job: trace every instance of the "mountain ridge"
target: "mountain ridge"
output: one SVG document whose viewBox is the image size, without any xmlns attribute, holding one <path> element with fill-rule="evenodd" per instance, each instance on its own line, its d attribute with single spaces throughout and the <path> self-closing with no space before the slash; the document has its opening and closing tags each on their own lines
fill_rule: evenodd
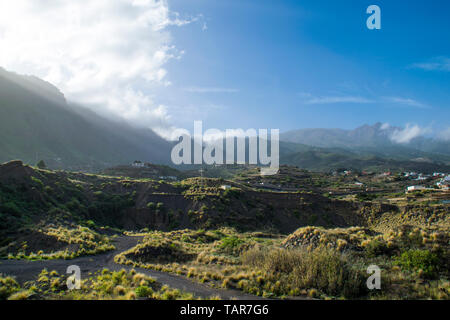
<svg viewBox="0 0 450 320">
<path fill-rule="evenodd" d="M 131 163 L 136 160 L 173 166 L 179 169 L 193 169 L 188 166 L 175 166 L 170 162 L 171 149 L 175 142 L 166 141 L 150 129 L 137 128 L 123 120 L 104 118 L 88 108 L 68 102 L 61 91 L 50 83 L 33 76 L 23 76 L 0 69 L 0 162 L 19 159 L 27 163 L 34 164 L 43 159 L 50 168 L 94 172 L 99 172 L 107 168 Z M 380 122 L 372 126 L 366 124 L 354 130 L 334 129 L 304 129 L 282 133 L 280 144 L 280 164 L 296 165 L 305 169 L 324 171 L 345 167 L 361 170 L 370 167 L 378 170 L 393 169 L 404 169 L 432 171 L 437 170 L 450 171 L 450 151 L 446 152 L 447 145 L 443 141 L 442 153 L 422 151 L 412 145 L 396 144 L 389 140 L 389 135 L 402 128 L 390 127 L 386 129 Z M 422 149 L 434 150 L 429 141 L 415 138 L 416 145 L 422 145 Z"/>
<path fill-rule="evenodd" d="M 136 129 L 127 124 L 105 119 L 87 109 L 66 102 L 64 96 L 58 89 L 43 81 L 36 78 L 14 74 L 0 70 L 0 163 L 17 158 L 29 163 L 35 163 L 41 159 L 54 168 L 94 170 L 118 164 L 128 163 L 137 159 L 142 159 L 153 162 L 167 162 L 170 154 L 170 143 L 166 141 L 149 129 Z"/>
<path fill-rule="evenodd" d="M 405 151 L 413 152 L 412 150 L 446 155 L 450 156 L 450 142 L 419 136 L 410 139 L 405 143 L 398 143 L 394 141 L 395 134 L 407 129 L 386 125 L 379 122 L 372 125 L 365 124 L 352 130 L 340 129 L 313 128 L 293 130 L 283 133 L 279 136 L 282 141 L 305 144 L 318 147 L 327 148 L 341 148 L 355 150 L 362 148 L 368 149 L 373 151 L 387 148 L 401 148 Z"/>
</svg>

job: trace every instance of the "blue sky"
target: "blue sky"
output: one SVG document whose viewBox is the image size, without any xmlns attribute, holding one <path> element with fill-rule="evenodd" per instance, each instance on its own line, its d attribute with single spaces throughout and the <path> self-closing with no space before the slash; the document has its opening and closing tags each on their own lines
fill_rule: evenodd
<svg viewBox="0 0 450 320">
<path fill-rule="evenodd" d="M 182 58 L 169 61 L 167 68 L 172 85 L 161 91 L 160 98 L 165 104 L 179 107 L 179 113 L 173 113 L 172 120 L 176 125 L 190 128 L 188 122 L 195 119 L 204 121 L 204 127 L 227 128 L 279 128 L 283 131 L 300 128 L 327 127 L 354 128 L 361 125 L 379 122 L 402 126 L 416 124 L 436 134 L 448 128 L 450 121 L 450 1 L 408 1 L 404 0 L 386 1 L 299 1 L 233 0 L 221 1 L 199 0 L 169 0 L 170 9 L 179 13 L 180 17 L 199 16 L 198 22 L 179 28 L 172 28 L 171 35 L 177 48 L 184 51 Z M 381 9 L 382 30 L 369 30 L 366 26 L 366 7 L 376 3 Z"/>
<path fill-rule="evenodd" d="M 17 0 L 0 2 L 0 67 L 23 74 L 35 75 L 57 86 L 70 102 L 80 103 L 103 115 L 120 117 L 138 126 L 148 127 L 168 138 L 176 127 L 192 130 L 194 120 L 203 120 L 205 128 L 234 129 L 262 128 L 288 130 L 301 128 L 334 127 L 350 129 L 366 124 L 380 122 L 414 129 L 415 134 L 440 135 L 450 140 L 450 2 L 446 0 L 370 0 L 295 0 L 114 0 L 74 0 L 44 1 Z M 369 30 L 366 26 L 368 6 L 374 4 L 381 8 L 381 30 Z"/>
</svg>

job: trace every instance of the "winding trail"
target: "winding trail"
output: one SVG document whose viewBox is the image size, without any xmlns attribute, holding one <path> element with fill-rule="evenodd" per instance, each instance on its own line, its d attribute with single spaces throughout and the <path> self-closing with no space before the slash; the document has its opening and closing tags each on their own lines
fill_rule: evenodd
<svg viewBox="0 0 450 320">
<path fill-rule="evenodd" d="M 115 239 L 115 243 L 116 249 L 99 255 L 81 257 L 70 260 L 42 260 L 38 261 L 20 260 L 0 260 L 0 274 L 14 276 L 18 282 L 22 283 L 35 280 L 40 272 L 45 268 L 50 271 L 55 270 L 61 274 L 65 274 L 68 266 L 72 265 L 76 265 L 80 267 L 82 276 L 91 273 L 107 268 L 113 271 L 118 271 L 122 269 L 131 270 L 132 266 L 121 265 L 114 262 L 114 256 L 135 246 L 142 237 L 122 236 Z M 180 290 L 191 293 L 198 298 L 208 298 L 214 296 L 218 296 L 222 299 L 227 300 L 231 299 L 246 300 L 258 300 L 263 298 L 257 296 L 246 294 L 238 290 L 213 288 L 209 286 L 195 282 L 185 277 L 163 272 L 140 268 L 134 268 L 137 272 L 145 274 L 154 278 L 161 283 Z"/>
</svg>

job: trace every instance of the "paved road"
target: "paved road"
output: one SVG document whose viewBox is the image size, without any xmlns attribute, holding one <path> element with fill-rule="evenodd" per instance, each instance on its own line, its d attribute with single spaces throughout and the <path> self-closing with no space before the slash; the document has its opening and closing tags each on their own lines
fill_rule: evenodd
<svg viewBox="0 0 450 320">
<path fill-rule="evenodd" d="M 36 280 L 38 274 L 45 268 L 50 271 L 55 270 L 62 274 L 66 273 L 67 267 L 71 265 L 76 265 L 80 267 L 83 276 L 90 272 L 95 272 L 104 268 L 114 271 L 122 269 L 129 270 L 133 267 L 118 264 L 114 262 L 114 256 L 135 246 L 141 237 L 121 236 L 117 238 L 115 243 L 116 249 L 112 251 L 94 256 L 87 256 L 69 260 L 49 260 L 39 261 L 17 260 L 0 260 L 0 274 L 13 276 L 22 284 L 27 281 Z M 133 268 L 138 272 L 143 273 L 156 279 L 158 282 L 183 291 L 192 293 L 195 297 L 206 298 L 213 296 L 219 296 L 223 299 L 254 300 L 263 298 L 257 296 L 246 294 L 238 290 L 222 289 L 212 288 L 206 285 L 198 283 L 184 277 L 172 274 L 141 268 Z"/>
</svg>

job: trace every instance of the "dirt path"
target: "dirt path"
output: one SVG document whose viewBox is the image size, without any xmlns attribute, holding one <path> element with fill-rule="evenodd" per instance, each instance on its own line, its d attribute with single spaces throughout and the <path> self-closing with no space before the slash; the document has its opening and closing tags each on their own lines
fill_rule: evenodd
<svg viewBox="0 0 450 320">
<path fill-rule="evenodd" d="M 39 261 L 17 260 L 0 260 L 0 274 L 14 276 L 21 283 L 28 281 L 36 280 L 38 274 L 46 267 L 48 271 L 55 270 L 62 274 L 66 273 L 67 267 L 71 265 L 76 265 L 80 267 L 83 276 L 91 272 L 95 272 L 104 268 L 115 271 L 122 269 L 129 270 L 133 267 L 118 264 L 114 262 L 114 256 L 135 246 L 141 237 L 121 236 L 117 238 L 115 243 L 116 249 L 112 251 L 94 256 L 87 256 L 69 260 L 51 260 Z M 257 296 L 246 294 L 238 290 L 222 289 L 216 289 L 203 284 L 194 282 L 184 277 L 168 273 L 140 268 L 133 268 L 138 272 L 154 277 L 158 282 L 183 291 L 191 293 L 196 297 L 205 298 L 213 296 L 219 296 L 223 299 L 253 300 L 262 298 Z"/>
</svg>

